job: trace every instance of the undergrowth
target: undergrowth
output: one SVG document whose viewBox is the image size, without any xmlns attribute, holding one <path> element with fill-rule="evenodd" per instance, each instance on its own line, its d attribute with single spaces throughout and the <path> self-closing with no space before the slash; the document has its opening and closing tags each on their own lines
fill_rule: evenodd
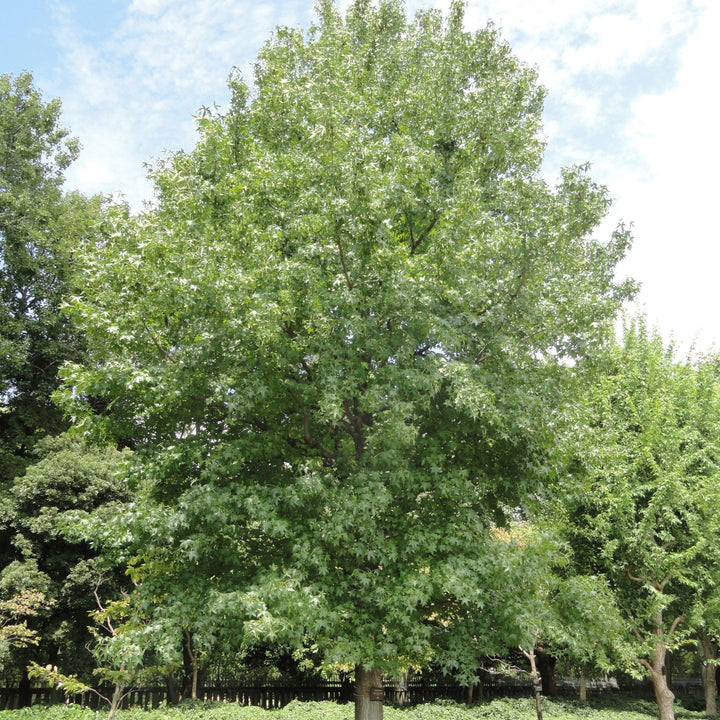
<svg viewBox="0 0 720 720">
<path fill-rule="evenodd" d="M 211 703 L 189 702 L 173 707 L 161 707 L 153 710 L 129 709 L 118 712 L 115 720 L 353 720 L 354 710 L 352 704 L 344 705 L 328 702 L 294 702 L 281 709 L 269 710 L 253 707 L 242 707 L 232 703 Z M 471 708 L 451 701 L 439 701 L 407 708 L 385 707 L 383 720 L 535 720 L 535 702 L 530 698 L 505 698 L 477 704 Z M 593 699 L 585 704 L 572 700 L 543 698 L 543 713 L 546 720 L 651 720 L 657 717 L 657 708 L 654 701 L 621 695 L 608 695 Z M 0 720 L 105 720 L 107 713 L 104 709 L 94 710 L 71 705 L 39 706 L 11 711 L 0 711 Z M 676 701 L 676 719 L 681 720 L 701 720 L 705 717 L 700 709 L 691 710 Z"/>
</svg>

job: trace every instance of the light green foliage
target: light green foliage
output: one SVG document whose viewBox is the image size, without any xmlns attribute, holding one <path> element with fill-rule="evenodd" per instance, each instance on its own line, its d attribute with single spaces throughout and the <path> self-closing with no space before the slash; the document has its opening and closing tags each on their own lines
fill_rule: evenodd
<svg viewBox="0 0 720 720">
<path fill-rule="evenodd" d="M 720 446 L 720 386 L 710 362 L 680 363 L 640 318 L 626 326 L 623 342 L 615 347 L 588 395 L 584 423 L 578 429 L 578 457 L 575 474 L 588 480 L 583 493 L 574 493 L 565 506 L 564 528 L 580 568 L 606 575 L 627 626 L 627 643 L 620 649 L 627 667 L 635 672 L 652 676 L 663 714 L 673 705 L 664 683 L 665 653 L 694 638 L 692 627 L 713 611 L 707 590 L 715 586 L 719 556 L 717 539 L 720 531 L 717 509 L 720 498 Z"/>
<path fill-rule="evenodd" d="M 37 563 L 33 558 L 25 561 L 14 561 L 5 566 L 0 573 L 0 669 L 6 678 L 12 676 L 11 670 L 16 655 L 24 656 L 24 649 L 37 645 L 40 639 L 38 627 L 47 617 L 54 602 L 51 596 L 51 582 L 49 577 L 38 569 Z"/>
<path fill-rule="evenodd" d="M 0 572 L 0 673 L 4 672 L 6 664 L 11 656 L 10 649 L 14 647 L 24 647 L 37 644 L 39 640 L 37 632 L 28 626 L 28 620 L 36 617 L 50 605 L 44 592 L 47 578 L 38 572 L 33 575 L 18 563 L 12 563 Z"/>
<path fill-rule="evenodd" d="M 215 634 L 248 642 L 269 637 L 297 641 L 308 631 L 329 661 L 364 664 L 390 671 L 428 658 L 435 638 L 429 616 L 451 623 L 456 607 L 471 608 L 491 518 L 549 478 L 555 425 L 561 409 L 562 364 L 591 351 L 607 338 L 608 322 L 632 288 L 612 280 L 630 239 L 622 230 L 603 243 L 591 235 L 608 208 L 608 195 L 581 167 L 566 170 L 555 189 L 541 179 L 540 115 L 543 94 L 532 71 L 517 60 L 492 26 L 475 34 L 463 32 L 462 4 L 454 3 L 448 18 L 429 10 L 408 21 L 396 0 L 374 6 L 361 0 L 350 7 L 344 19 L 330 2 L 318 3 L 318 23 L 308 32 L 279 28 L 259 55 L 254 89 L 232 77 L 233 104 L 227 115 L 199 119 L 201 138 L 194 153 L 171 156 L 155 170 L 159 206 L 134 220 L 117 213 L 109 240 L 85 254 L 84 296 L 75 302 L 97 363 L 66 367 L 64 405 L 82 429 L 108 438 L 135 437 L 141 501 L 129 508 L 124 526 L 134 538 L 140 602 L 157 603 L 157 615 L 224 621 Z M 107 412 L 95 413 L 87 397 L 103 398 Z"/>
<path fill-rule="evenodd" d="M 487 544 L 475 570 L 479 583 L 474 595 L 455 611 L 450 634 L 441 622 L 438 629 L 442 643 L 435 660 L 445 671 L 469 683 L 478 682 L 477 671 L 488 654 L 501 657 L 520 648 L 530 652 L 540 645 L 556 658 L 562 658 L 579 667 L 592 666 L 604 672 L 612 668 L 611 656 L 614 644 L 621 638 L 622 628 L 618 612 L 605 579 L 594 575 L 575 573 L 571 562 L 572 552 L 555 531 L 538 520 L 531 523 L 512 520 L 507 529 L 495 528 L 491 542 Z"/>
<path fill-rule="evenodd" d="M 69 697 L 82 693 L 92 692 L 109 705 L 108 720 L 113 720 L 123 700 L 129 691 L 138 684 L 150 684 L 167 669 L 152 664 L 150 657 L 158 658 L 157 648 L 164 646 L 157 629 L 131 611 L 129 599 L 126 595 L 119 600 L 103 603 L 99 593 L 102 582 L 102 577 L 97 583 L 93 593 L 97 608 L 91 614 L 94 624 L 90 629 L 94 639 L 90 648 L 95 661 L 95 684 L 89 685 L 74 675 L 67 675 L 51 664 L 43 666 L 33 662 L 29 668 L 29 677 L 41 680 L 62 691 Z M 109 697 L 102 693 L 108 685 L 114 689 Z"/>
<path fill-rule="evenodd" d="M 49 665 L 45 666 L 41 666 L 36 663 L 31 663 L 29 670 L 29 678 L 36 680 L 40 680 L 62 691 L 68 696 L 89 692 L 91 690 L 90 686 L 82 682 L 75 676 L 68 676 L 61 673 L 56 666 Z"/>
<path fill-rule="evenodd" d="M 352 706 L 322 702 L 293 703 L 280 710 L 266 710 L 255 707 L 239 707 L 233 704 L 188 704 L 173 708 L 161 708 L 151 711 L 132 709 L 120 711 L 116 720 L 351 720 L 353 716 Z M 500 699 L 487 703 L 480 703 L 471 708 L 445 701 L 402 709 L 385 707 L 385 715 L 388 720 L 472 720 L 478 718 L 493 720 L 523 720 L 534 715 L 533 701 L 529 698 L 516 699 Z M 623 698 L 618 701 L 594 702 L 589 706 L 545 699 L 545 716 L 559 720 L 646 720 L 657 716 L 654 707 L 646 701 Z M 0 711 L 0 720 L 40 719 L 45 720 L 95 720 L 98 716 L 96 712 L 76 706 L 62 706 L 29 708 L 24 711 Z M 680 711 L 678 718 L 703 718 L 700 712 Z"/>
</svg>

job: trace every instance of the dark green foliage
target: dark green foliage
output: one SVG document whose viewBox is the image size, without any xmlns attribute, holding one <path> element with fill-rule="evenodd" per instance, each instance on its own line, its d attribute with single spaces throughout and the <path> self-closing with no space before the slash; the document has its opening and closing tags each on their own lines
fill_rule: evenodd
<svg viewBox="0 0 720 720">
<path fill-rule="evenodd" d="M 91 638 L 86 627 L 91 624 L 89 613 L 96 608 L 93 591 L 101 575 L 106 574 L 111 587 L 106 590 L 114 594 L 118 589 L 118 570 L 109 558 L 104 559 L 72 528 L 77 519 L 87 517 L 102 508 L 106 521 L 113 521 L 113 504 L 130 498 L 122 471 L 124 466 L 123 455 L 112 449 L 91 447 L 64 435 L 45 438 L 37 443 L 34 450 L 36 461 L 9 487 L 0 524 L 0 535 L 8 540 L 0 555 L 3 568 L 0 574 L 0 597 L 5 601 L 23 589 L 34 589 L 43 594 L 45 601 L 39 614 L 27 618 L 28 624 L 40 637 L 39 645 L 15 652 L 14 662 L 4 669 L 17 674 L 30 657 L 42 663 L 62 664 L 69 673 L 90 671 L 90 656 L 85 647 Z"/>
<path fill-rule="evenodd" d="M 51 402 L 51 395 L 58 384 L 58 370 L 64 361 L 78 361 L 84 357 L 82 336 L 60 307 L 72 290 L 72 253 L 95 232 L 99 222 L 100 200 L 62 194 L 63 172 L 77 156 L 79 145 L 60 124 L 60 103 L 57 99 L 46 102 L 35 88 L 30 74 L 24 73 L 15 78 L 0 74 L 0 494 L 9 480 L 22 473 L 36 441 L 47 434 L 57 434 L 67 427 L 62 412 Z"/>
<path fill-rule="evenodd" d="M 365 664 L 393 672 L 431 657 L 435 635 L 428 618 L 447 625 L 473 607 L 491 519 L 549 480 L 566 364 L 603 345 L 614 313 L 633 288 L 612 277 L 631 240 L 623 230 L 602 242 L 591 234 L 609 207 L 608 193 L 590 179 L 586 168 L 569 168 L 554 188 L 541 179 L 540 117 L 543 94 L 533 71 L 515 59 L 494 28 L 465 34 L 460 2 L 446 18 L 433 10 L 408 21 L 399 1 L 353 3 L 344 19 L 329 1 L 318 4 L 318 24 L 307 33 L 279 28 L 260 54 L 253 93 L 233 77 L 233 105 L 226 116 L 202 118 L 200 143 L 191 154 L 180 153 L 157 167 L 158 208 L 136 219 L 117 217 L 112 239 L 84 254 L 84 297 L 75 304 L 98 364 L 66 368 L 65 406 L 84 430 L 112 439 L 136 436 L 140 498 L 118 536 L 129 530 L 137 557 L 138 602 L 158 619 L 184 626 L 205 652 L 223 642 L 298 641 L 308 632 L 328 661 Z M 96 412 L 86 397 L 101 397 L 110 412 Z"/>
</svg>

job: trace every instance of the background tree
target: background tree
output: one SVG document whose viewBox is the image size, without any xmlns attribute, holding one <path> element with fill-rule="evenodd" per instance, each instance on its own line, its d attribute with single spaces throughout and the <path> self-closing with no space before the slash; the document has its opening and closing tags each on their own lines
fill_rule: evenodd
<svg viewBox="0 0 720 720">
<path fill-rule="evenodd" d="M 492 27 L 474 34 L 464 32 L 462 5 L 455 2 L 446 21 L 439 12 L 423 12 L 410 22 L 396 0 L 373 6 L 363 0 L 350 6 L 345 19 L 329 1 L 318 4 L 318 23 L 309 31 L 278 29 L 259 56 L 253 93 L 234 77 L 232 107 L 225 117 L 203 117 L 197 150 L 168 159 L 157 170 L 158 209 L 116 229 L 120 235 L 85 255 L 84 298 L 77 303 L 97 363 L 67 368 L 65 406 L 84 430 L 111 437 L 135 434 L 141 491 L 159 534 L 166 536 L 177 556 L 204 578 L 217 565 L 217 602 L 249 632 L 281 626 L 299 639 L 309 632 L 327 660 L 356 664 L 357 718 L 381 716 L 381 676 L 427 658 L 434 637 L 427 618 L 446 615 L 477 592 L 476 560 L 493 516 L 548 478 L 554 418 L 561 410 L 561 365 L 604 342 L 610 320 L 632 287 L 613 281 L 614 269 L 629 245 L 624 231 L 601 243 L 591 233 L 608 208 L 608 194 L 581 168 L 568 169 L 554 189 L 540 178 L 542 92 L 532 71 L 517 61 Z M 110 411 L 93 414 L 87 396 L 103 397 Z M 219 561 L 207 556 L 207 547 L 222 548 Z"/>
<path fill-rule="evenodd" d="M 26 618 L 26 625 L 34 634 L 35 644 L 13 650 L 6 666 L 6 679 L 28 678 L 24 672 L 30 658 L 44 664 L 62 665 L 66 672 L 80 673 L 89 678 L 93 661 L 86 647 L 91 638 L 88 632 L 88 613 L 95 609 L 93 590 L 100 574 L 106 573 L 110 585 L 116 593 L 124 582 L 124 568 L 103 557 L 77 534 L 67 536 L 78 515 L 92 513 L 102 508 L 105 520 L 113 523 L 118 502 L 129 499 L 129 494 L 123 473 L 124 455 L 111 448 L 94 448 L 64 435 L 57 437 L 47 437 L 37 443 L 34 452 L 37 461 L 28 467 L 25 474 L 15 479 L 7 494 L 0 530 L 10 541 L 0 554 L 4 568 L 0 577 L 0 599 L 7 602 L 21 590 L 32 590 L 43 595 L 42 608 Z"/>
<path fill-rule="evenodd" d="M 587 473 L 588 485 L 583 493 L 575 492 L 566 506 L 565 533 L 582 563 L 607 577 L 627 625 L 630 637 L 624 651 L 630 664 L 641 668 L 651 678 L 662 720 L 672 720 L 674 697 L 666 681 L 666 653 L 693 638 L 692 623 L 705 615 L 709 606 L 703 592 L 708 573 L 718 566 L 718 455 L 719 387 L 706 367 L 676 362 L 671 348 L 665 348 L 660 337 L 647 329 L 642 318 L 626 326 L 623 342 L 612 351 L 603 374 L 589 393 L 584 424 L 579 424 L 578 454 L 583 458 L 577 473 Z"/>
<path fill-rule="evenodd" d="M 47 576 L 39 572 L 36 567 L 30 569 L 18 563 L 11 563 L 0 571 L 0 677 L 7 678 L 6 666 L 12 662 L 12 648 L 23 648 L 37 644 L 39 639 L 37 632 L 28 626 L 28 621 L 35 618 L 48 609 L 50 604 L 46 597 L 46 589 L 49 584 Z"/>
<path fill-rule="evenodd" d="M 458 616 L 448 625 L 440 624 L 437 629 L 444 637 L 444 647 L 436 654 L 435 663 L 448 674 L 458 676 L 468 683 L 477 682 L 480 663 L 488 657 L 509 658 L 519 649 L 530 665 L 524 669 L 531 674 L 535 687 L 538 714 L 542 713 L 539 694 L 554 695 L 554 675 L 551 668 L 541 668 L 540 655 L 560 659 L 581 668 L 593 667 L 608 671 L 614 667 L 614 645 L 621 636 L 622 624 L 605 578 L 574 572 L 571 549 L 560 538 L 553 527 L 537 519 L 532 523 L 513 518 L 506 528 L 495 528 L 477 570 L 479 587 L 473 599 L 457 610 Z"/>
<path fill-rule="evenodd" d="M 8 482 L 21 473 L 29 460 L 35 441 L 47 434 L 57 434 L 68 426 L 61 413 L 49 398 L 58 384 L 58 370 L 64 361 L 77 361 L 83 357 L 83 338 L 60 307 L 72 287 L 71 280 L 72 253 L 95 232 L 99 224 L 101 199 L 63 193 L 64 171 L 77 156 L 80 144 L 60 124 L 60 101 L 56 99 L 46 102 L 35 88 L 30 73 L 23 73 L 18 76 L 0 75 L 0 493 Z"/>
</svg>

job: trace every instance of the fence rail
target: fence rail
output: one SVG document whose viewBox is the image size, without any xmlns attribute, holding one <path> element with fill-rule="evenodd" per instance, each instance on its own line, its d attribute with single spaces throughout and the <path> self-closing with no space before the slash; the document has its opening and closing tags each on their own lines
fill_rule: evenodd
<svg viewBox="0 0 720 720">
<path fill-rule="evenodd" d="M 236 681 L 218 685 L 206 685 L 198 689 L 198 699 L 257 706 L 270 709 L 283 707 L 293 700 L 347 702 L 353 699 L 353 689 L 351 684 L 338 681 L 331 681 L 297 684 L 288 683 L 252 684 Z M 429 703 L 443 698 L 464 702 L 468 696 L 468 688 L 457 684 L 411 680 L 406 687 L 398 690 L 392 682 L 385 682 L 386 703 L 409 704 Z M 501 697 L 532 696 L 532 683 L 528 680 L 513 680 L 505 678 L 501 680 L 484 681 L 474 687 L 473 698 L 477 700 L 490 700 Z M 67 702 L 97 708 L 102 702 L 94 692 L 75 695 L 66 700 L 61 691 L 46 687 L 33 687 L 26 698 L 32 704 L 49 704 Z M 156 708 L 168 699 L 168 689 L 161 685 L 130 690 L 123 703 L 122 707 Z M 20 707 L 21 690 L 17 688 L 0 688 L 0 710 Z M 681 695 L 702 695 L 702 686 L 699 680 L 676 680 L 672 685 L 675 693 Z M 578 689 L 571 683 L 558 683 L 558 693 L 564 697 L 577 696 Z M 622 688 L 635 693 L 652 695 L 652 689 L 646 682 Z M 607 685 L 588 685 L 588 695 L 607 691 Z M 99 688 L 108 697 L 112 688 Z"/>
</svg>

